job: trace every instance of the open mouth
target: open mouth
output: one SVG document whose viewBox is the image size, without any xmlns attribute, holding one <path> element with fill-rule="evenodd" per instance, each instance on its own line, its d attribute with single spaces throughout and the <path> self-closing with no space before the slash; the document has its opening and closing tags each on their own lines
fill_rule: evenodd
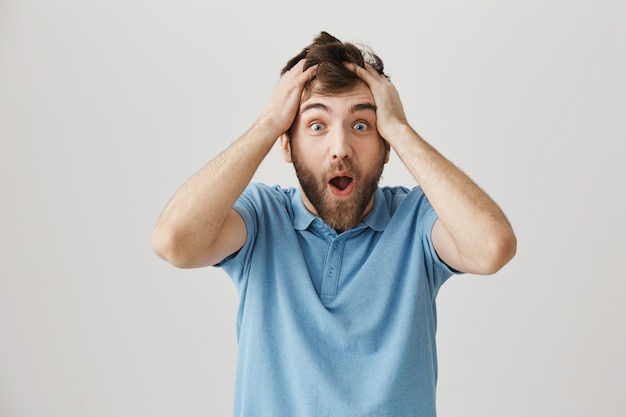
<svg viewBox="0 0 626 417">
<path fill-rule="evenodd" d="M 349 193 L 352 187 L 353 183 L 353 178 L 349 176 L 345 175 L 338 175 L 333 177 L 329 180 L 329 184 L 332 190 L 339 194 Z"/>
</svg>

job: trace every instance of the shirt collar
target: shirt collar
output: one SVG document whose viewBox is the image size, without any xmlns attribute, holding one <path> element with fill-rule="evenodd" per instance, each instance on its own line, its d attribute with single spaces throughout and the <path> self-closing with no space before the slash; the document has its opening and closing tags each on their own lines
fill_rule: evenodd
<svg viewBox="0 0 626 417">
<path fill-rule="evenodd" d="M 382 189 L 379 186 L 374 193 L 374 203 L 372 209 L 362 222 L 374 230 L 380 232 L 384 231 L 391 218 L 389 210 L 386 203 L 386 199 Z"/>
<path fill-rule="evenodd" d="M 292 195 L 292 205 L 294 212 L 294 219 L 293 223 L 296 230 L 306 230 L 310 225 L 317 217 L 312 214 L 306 207 L 303 200 L 302 195 L 302 191 L 299 187 Z"/>
<path fill-rule="evenodd" d="M 379 186 L 374 193 L 374 203 L 371 211 L 364 219 L 362 223 L 376 231 L 383 232 L 389 221 L 391 216 L 385 202 L 386 200 L 382 190 Z M 296 192 L 292 194 L 292 205 L 294 212 L 294 228 L 297 230 L 306 230 L 318 217 L 312 214 L 305 206 L 302 196 L 302 191 L 298 188 Z"/>
</svg>

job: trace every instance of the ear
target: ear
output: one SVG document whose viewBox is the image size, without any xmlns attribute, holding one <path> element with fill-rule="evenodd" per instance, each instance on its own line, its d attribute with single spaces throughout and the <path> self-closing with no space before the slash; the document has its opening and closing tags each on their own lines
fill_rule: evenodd
<svg viewBox="0 0 626 417">
<path fill-rule="evenodd" d="M 292 163 L 291 151 L 291 147 L 289 141 L 289 139 L 287 133 L 283 133 L 280 137 L 280 142 L 284 160 L 288 163 Z"/>
<path fill-rule="evenodd" d="M 389 142 L 383 139 L 383 141 L 385 149 L 385 160 L 384 162 L 385 164 L 389 162 L 390 158 L 390 152 L 391 148 Z"/>
</svg>

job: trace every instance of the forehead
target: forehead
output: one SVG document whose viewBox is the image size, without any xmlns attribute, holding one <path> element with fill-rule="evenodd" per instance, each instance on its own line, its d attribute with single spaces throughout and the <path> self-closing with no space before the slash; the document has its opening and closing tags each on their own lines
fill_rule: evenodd
<svg viewBox="0 0 626 417">
<path fill-rule="evenodd" d="M 331 111 L 349 110 L 357 106 L 361 109 L 375 109 L 374 100 L 370 90 L 364 82 L 358 82 L 353 88 L 332 94 L 321 94 L 313 87 L 310 93 L 305 99 L 301 101 L 300 108 L 300 113 L 308 111 L 312 109 L 321 109 Z"/>
</svg>

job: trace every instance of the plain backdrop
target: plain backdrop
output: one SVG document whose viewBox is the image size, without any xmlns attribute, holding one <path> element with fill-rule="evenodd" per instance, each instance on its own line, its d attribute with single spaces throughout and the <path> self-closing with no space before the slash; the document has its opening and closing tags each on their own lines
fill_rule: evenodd
<svg viewBox="0 0 626 417">
<path fill-rule="evenodd" d="M 262 111 L 283 65 L 323 29 L 343 40 L 369 44 L 383 59 L 414 128 L 483 187 L 503 208 L 517 231 L 519 244 L 516 258 L 493 277 L 465 276 L 447 281 L 438 296 L 439 417 L 622 416 L 626 414 L 625 198 L 626 86 L 626 2 L 605 0 L 340 1 L 90 0 L 0 0 L 0 417 L 231 416 L 237 347 L 235 334 L 236 292 L 228 277 L 219 269 L 178 270 L 151 252 L 151 228 L 170 197 L 185 180 L 244 132 Z M 270 184 L 296 185 L 292 169 L 274 148 L 254 178 Z M 416 185 L 395 154 L 384 173 L 383 184 Z"/>
</svg>

